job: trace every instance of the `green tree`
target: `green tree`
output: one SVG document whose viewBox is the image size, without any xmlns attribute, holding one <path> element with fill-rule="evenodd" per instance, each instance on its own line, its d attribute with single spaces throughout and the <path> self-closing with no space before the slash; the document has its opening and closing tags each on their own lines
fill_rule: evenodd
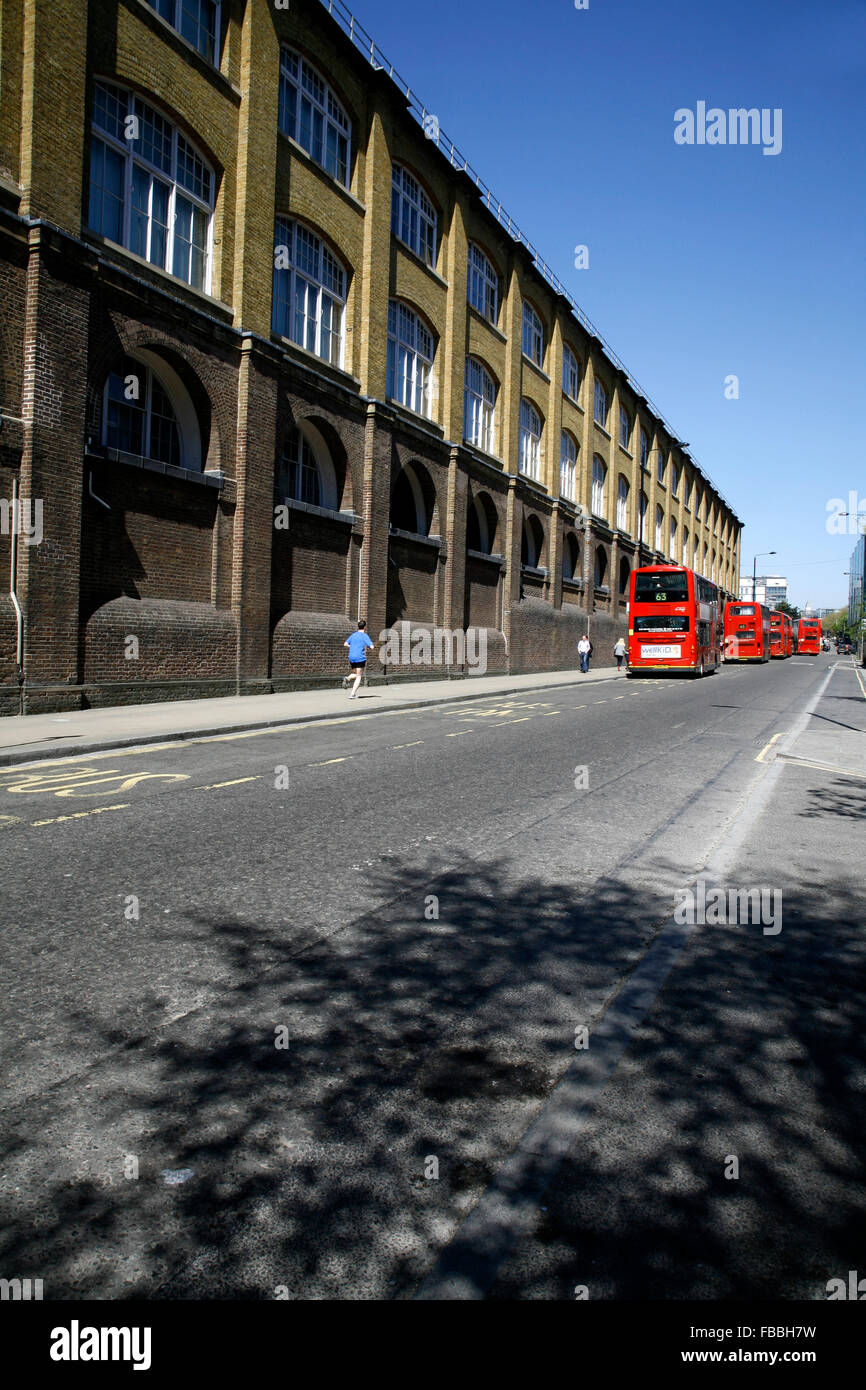
<svg viewBox="0 0 866 1390">
<path fill-rule="evenodd" d="M 799 608 L 791 605 L 786 601 L 782 600 L 776 604 L 776 610 L 786 614 L 793 620 L 797 620 L 802 616 Z"/>
</svg>

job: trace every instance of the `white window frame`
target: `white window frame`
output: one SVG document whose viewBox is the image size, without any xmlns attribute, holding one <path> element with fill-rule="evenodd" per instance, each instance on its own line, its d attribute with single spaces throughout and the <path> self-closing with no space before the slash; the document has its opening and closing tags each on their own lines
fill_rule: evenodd
<svg viewBox="0 0 866 1390">
<path fill-rule="evenodd" d="M 667 465 L 667 460 L 663 450 L 657 449 L 657 479 L 658 483 L 664 485 Z"/>
<path fill-rule="evenodd" d="M 575 503 L 577 499 L 577 445 L 572 435 L 564 429 L 561 433 L 560 479 L 560 495 Z"/>
<path fill-rule="evenodd" d="M 566 345 L 563 351 L 562 388 L 565 395 L 574 402 L 578 402 L 580 383 L 580 368 L 578 358 L 570 347 Z"/>
<path fill-rule="evenodd" d="M 219 49 L 221 34 L 221 0 L 146 0 L 146 3 L 208 61 L 215 67 L 219 67 Z M 198 35 L 197 39 L 190 38 L 189 34 L 184 32 L 183 23 L 184 16 L 193 17 L 191 8 L 194 4 L 199 11 L 202 4 L 209 7 L 213 17 L 213 31 L 207 26 L 202 26 L 200 18 L 195 21 L 195 27 Z M 213 45 L 211 50 L 207 42 L 202 47 L 201 32 L 206 33 Z"/>
<path fill-rule="evenodd" d="M 346 112 L 323 75 L 301 55 L 290 47 L 282 45 L 280 56 L 278 125 L 280 130 L 304 150 L 311 160 L 347 189 L 351 176 L 352 124 Z"/>
<path fill-rule="evenodd" d="M 522 308 L 522 353 L 537 366 L 542 367 L 544 351 L 544 332 L 541 319 L 531 303 L 524 300 Z"/>
<path fill-rule="evenodd" d="M 433 335 L 418 314 L 401 300 L 391 300 L 389 304 L 387 352 L 387 393 L 390 399 L 426 418 L 432 417 L 433 364 L 435 351 Z"/>
<path fill-rule="evenodd" d="M 476 358 L 467 355 L 464 376 L 464 439 L 475 447 L 490 455 L 495 454 L 495 425 L 496 383 L 482 362 Z"/>
<path fill-rule="evenodd" d="M 216 178 L 213 170 L 199 150 L 158 107 L 122 86 L 99 79 L 94 85 L 94 100 L 91 124 L 91 158 L 88 179 L 88 225 L 93 231 L 111 241 L 102 221 L 102 202 L 97 226 L 91 216 L 96 190 L 108 188 L 93 181 L 94 166 L 99 147 L 122 162 L 122 197 L 110 194 L 122 206 L 120 246 L 182 282 L 210 295 L 213 263 L 213 220 Z M 195 213 L 206 220 L 204 239 L 197 241 L 179 237 L 180 204 L 189 204 L 191 231 L 195 223 Z M 155 133 L 161 129 L 163 162 L 146 156 L 142 137 L 150 126 Z M 174 272 L 176 253 L 186 243 L 187 275 Z M 200 282 L 191 274 L 194 246 L 203 260 Z M 144 254 L 134 246 L 133 226 L 144 229 Z M 98 123 L 97 100 L 103 94 L 107 125 Z M 143 191 L 140 181 L 146 182 L 146 208 L 133 202 Z M 161 259 L 154 252 L 159 240 L 165 244 Z M 188 186 L 190 181 L 208 190 L 206 195 Z M 157 197 L 166 194 L 161 219 Z M 137 133 L 137 138 L 126 138 L 126 129 Z M 188 173 L 188 182 L 182 182 L 183 172 Z"/>
<path fill-rule="evenodd" d="M 341 370 L 344 365 L 345 341 L 345 310 L 348 278 L 346 269 L 319 235 L 304 223 L 291 218 L 277 217 L 275 225 L 275 246 L 273 284 L 272 331 Z M 287 251 L 288 265 L 282 265 L 282 247 Z M 299 314 L 302 320 L 300 334 L 298 326 Z M 310 262 L 315 255 L 315 268 Z"/>
<path fill-rule="evenodd" d="M 497 323 L 499 308 L 499 278 L 491 262 L 484 252 L 474 243 L 470 241 L 468 251 L 467 296 L 468 303 L 487 320 L 493 324 Z"/>
<path fill-rule="evenodd" d="M 673 562 L 675 562 L 676 556 L 677 534 L 677 520 L 672 515 L 669 519 L 669 553 Z"/>
<path fill-rule="evenodd" d="M 631 430 L 631 421 L 626 407 L 620 404 L 620 410 L 619 429 L 620 435 L 619 442 L 622 447 L 628 450 Z"/>
<path fill-rule="evenodd" d="M 414 175 L 401 165 L 395 164 L 392 170 L 391 230 L 394 236 L 430 267 L 434 269 L 437 256 L 437 215 L 432 203 Z"/>
<path fill-rule="evenodd" d="M 664 526 L 664 509 L 657 503 L 655 523 L 655 550 L 663 554 Z"/>
<path fill-rule="evenodd" d="M 520 473 L 536 481 L 540 481 L 541 471 L 541 443 L 543 424 L 540 416 L 530 401 L 522 397 L 520 404 L 519 450 L 518 467 Z"/>
<path fill-rule="evenodd" d="M 628 513 L 630 490 L 630 485 L 624 475 L 620 474 L 618 482 L 617 505 L 617 528 L 623 531 L 628 531 Z"/>
<path fill-rule="evenodd" d="M 591 495 L 591 509 L 593 514 L 605 519 L 607 466 L 599 455 L 595 454 L 593 458 L 592 490 Z"/>
<path fill-rule="evenodd" d="M 607 422 L 609 410 L 608 396 L 606 388 L 600 378 L 596 377 L 594 383 L 593 416 L 595 423 L 599 424 L 603 429 L 607 430 Z"/>
</svg>

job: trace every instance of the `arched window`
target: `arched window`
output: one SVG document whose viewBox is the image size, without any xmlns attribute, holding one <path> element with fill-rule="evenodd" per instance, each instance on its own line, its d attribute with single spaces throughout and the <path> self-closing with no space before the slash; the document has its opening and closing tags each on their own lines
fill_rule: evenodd
<svg viewBox="0 0 866 1390">
<path fill-rule="evenodd" d="M 625 476 L 621 474 L 618 480 L 617 509 L 617 518 L 616 523 L 618 528 L 623 531 L 628 531 L 628 509 L 630 486 Z"/>
<path fill-rule="evenodd" d="M 580 570 L 580 554 L 579 543 L 574 533 L 570 532 L 564 536 L 562 566 L 562 575 L 564 579 L 573 582 L 579 581 L 581 577 Z"/>
<path fill-rule="evenodd" d="M 670 535 L 670 540 L 669 553 L 671 558 L 675 563 L 676 557 L 677 527 L 677 520 L 671 516 L 669 525 Z"/>
<path fill-rule="evenodd" d="M 277 491 L 279 495 L 316 506 L 322 506 L 322 489 L 319 471 L 313 450 L 307 438 L 297 429 L 292 429 L 286 441 L 277 480 Z"/>
<path fill-rule="evenodd" d="M 691 478 L 686 474 L 683 481 L 683 498 L 685 507 L 688 508 L 690 504 L 690 501 L 692 485 Z"/>
<path fill-rule="evenodd" d="M 671 472 L 671 489 L 673 497 L 677 497 L 680 477 L 680 471 L 676 464 L 673 462 Z"/>
<path fill-rule="evenodd" d="M 273 330 L 336 367 L 343 366 L 344 318 L 347 281 L 346 272 L 324 242 L 303 224 L 280 218 L 276 219 L 273 288 Z"/>
<path fill-rule="evenodd" d="M 486 495 L 476 495 L 472 500 L 467 516 L 467 548 L 486 554 L 492 553 L 496 532 L 497 522 L 495 510 Z"/>
<path fill-rule="evenodd" d="M 628 451 L 631 431 L 631 421 L 626 406 L 620 405 L 620 429 L 619 444 Z"/>
<path fill-rule="evenodd" d="M 220 0 L 147 0 L 148 4 L 210 62 L 217 63 L 217 51 L 220 33 Z"/>
<path fill-rule="evenodd" d="M 421 535 L 429 534 L 431 514 L 420 481 L 412 467 L 407 466 L 401 469 L 393 487 L 391 499 L 390 522 L 394 528 Z"/>
<path fill-rule="evenodd" d="M 580 580 L 580 553 L 578 540 L 574 533 L 568 532 L 564 538 L 563 550 L 562 573 L 564 579 L 574 582 Z"/>
<path fill-rule="evenodd" d="M 570 347 L 565 346 L 563 352 L 562 387 L 564 394 L 575 402 L 578 400 L 580 376 L 578 359 Z"/>
<path fill-rule="evenodd" d="M 657 506 L 656 510 L 655 533 L 655 550 L 661 552 L 663 548 L 663 532 L 664 512 L 662 506 Z"/>
<path fill-rule="evenodd" d="M 629 592 L 630 576 L 631 571 L 628 559 L 624 557 L 620 560 L 619 571 L 619 593 L 620 597 L 627 597 Z"/>
<path fill-rule="evenodd" d="M 528 400 L 522 398 L 520 407 L 519 454 L 519 471 L 537 482 L 540 478 L 540 448 L 542 429 L 542 421 L 536 410 Z"/>
<path fill-rule="evenodd" d="M 464 396 L 464 439 L 488 454 L 494 454 L 494 426 L 496 391 L 495 382 L 481 362 L 474 358 L 466 357 Z"/>
<path fill-rule="evenodd" d="M 666 468 L 666 458 L 663 450 L 659 449 L 655 451 L 657 456 L 657 479 L 660 484 L 664 484 Z"/>
<path fill-rule="evenodd" d="M 522 532 L 521 551 L 521 564 L 531 568 L 540 568 L 544 544 L 544 531 L 538 518 L 534 516 L 524 517 Z"/>
<path fill-rule="evenodd" d="M 348 186 L 350 159 L 351 124 L 347 115 L 320 74 L 301 55 L 286 47 L 281 49 L 278 123 L 281 130 L 303 148 L 313 161 L 323 168 L 344 186 Z"/>
<path fill-rule="evenodd" d="M 607 468 L 600 456 L 596 454 L 593 460 L 593 474 L 591 504 L 592 512 L 601 517 L 605 517 L 606 499 L 606 482 Z"/>
<path fill-rule="evenodd" d="M 601 427 L 606 429 L 607 425 L 608 407 L 608 400 L 606 388 L 600 379 L 596 377 L 594 389 L 594 419 Z"/>
<path fill-rule="evenodd" d="M 434 207 L 416 179 L 402 166 L 394 165 L 392 172 L 392 200 L 391 229 L 393 234 L 429 266 L 434 267 L 437 253 L 437 217 Z"/>
<path fill-rule="evenodd" d="M 639 498 L 639 532 L 641 543 L 645 542 L 647 538 L 646 533 L 647 521 L 648 499 L 647 495 L 642 489 Z"/>
<path fill-rule="evenodd" d="M 336 511 L 339 502 L 336 471 L 327 445 L 319 430 L 309 421 L 305 420 L 290 429 L 286 435 L 276 474 L 276 494 L 281 497 Z"/>
<path fill-rule="evenodd" d="M 140 97 L 112 84 L 97 80 L 94 86 L 93 131 L 91 139 L 88 218 L 90 228 L 195 288 L 210 292 L 212 220 L 215 176 L 201 155 L 170 121 Z"/>
<path fill-rule="evenodd" d="M 539 316 L 533 307 L 528 301 L 524 301 L 522 315 L 522 350 L 524 355 L 537 365 L 541 366 L 543 362 L 544 338 L 542 322 Z"/>
<path fill-rule="evenodd" d="M 561 495 L 572 502 L 576 501 L 577 445 L 572 435 L 566 431 L 561 432 L 560 490 Z"/>
<path fill-rule="evenodd" d="M 174 466 L 194 470 L 202 468 L 201 438 L 194 406 L 181 380 L 170 366 L 155 354 L 142 350 L 136 357 L 126 356 L 108 375 L 103 393 L 100 439 L 103 445 L 120 452 Z"/>
<path fill-rule="evenodd" d="M 689 532 L 687 528 L 683 528 L 682 547 L 682 558 L 681 563 L 685 566 L 689 566 Z"/>
<path fill-rule="evenodd" d="M 641 429 L 640 434 L 640 461 L 642 469 L 648 468 L 649 444 L 648 436 L 645 430 Z"/>
<path fill-rule="evenodd" d="M 499 279 L 493 266 L 483 251 L 472 242 L 468 249 L 468 273 L 467 294 L 468 302 L 491 323 L 495 324 L 498 316 L 499 292 Z"/>
<path fill-rule="evenodd" d="M 432 335 L 418 315 L 407 306 L 397 301 L 390 301 L 388 316 L 387 371 L 387 395 L 405 407 L 429 418 L 431 414 L 432 380 L 432 368 L 434 348 Z"/>
<path fill-rule="evenodd" d="M 602 546 L 598 546 L 595 551 L 594 570 L 594 582 L 597 587 L 603 587 L 606 583 L 607 567 L 608 564 L 606 551 Z"/>
</svg>

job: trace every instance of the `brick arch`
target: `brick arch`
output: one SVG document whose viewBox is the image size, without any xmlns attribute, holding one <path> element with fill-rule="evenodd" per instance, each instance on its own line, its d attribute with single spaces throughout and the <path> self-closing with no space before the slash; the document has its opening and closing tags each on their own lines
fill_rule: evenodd
<svg viewBox="0 0 866 1390">
<path fill-rule="evenodd" d="M 424 525 L 416 528 L 407 527 L 399 529 L 418 529 L 421 534 L 434 535 L 439 534 L 439 514 L 438 491 L 432 475 L 426 465 L 415 456 L 405 462 L 397 457 L 392 468 L 391 491 L 392 506 L 398 484 L 402 489 L 404 479 L 408 482 L 415 504 L 416 512 L 420 512 L 419 521 L 423 519 Z"/>
<path fill-rule="evenodd" d="M 107 376 L 120 357 L 143 349 L 163 358 L 178 375 L 191 397 L 197 413 L 202 445 L 202 469 L 232 473 L 234 429 L 232 415 L 236 398 L 236 372 L 231 371 L 233 389 L 227 393 L 225 389 L 225 377 L 219 377 L 210 358 L 169 334 L 142 324 L 123 325 L 113 322 L 114 333 L 101 336 L 99 345 L 90 352 L 88 376 L 86 414 L 88 433 L 96 440 L 101 428 L 102 399 Z"/>
</svg>

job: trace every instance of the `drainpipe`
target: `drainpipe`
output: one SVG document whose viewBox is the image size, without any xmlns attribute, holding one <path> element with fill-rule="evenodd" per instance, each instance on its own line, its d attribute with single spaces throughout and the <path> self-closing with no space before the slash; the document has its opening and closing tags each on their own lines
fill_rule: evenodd
<svg viewBox="0 0 866 1390">
<path fill-rule="evenodd" d="M 17 633 L 16 638 L 16 670 L 19 692 L 19 715 L 24 716 L 24 615 L 17 594 L 17 567 L 19 520 L 19 481 L 17 475 L 13 480 L 12 515 L 10 559 L 10 595 L 15 612 Z"/>
</svg>

